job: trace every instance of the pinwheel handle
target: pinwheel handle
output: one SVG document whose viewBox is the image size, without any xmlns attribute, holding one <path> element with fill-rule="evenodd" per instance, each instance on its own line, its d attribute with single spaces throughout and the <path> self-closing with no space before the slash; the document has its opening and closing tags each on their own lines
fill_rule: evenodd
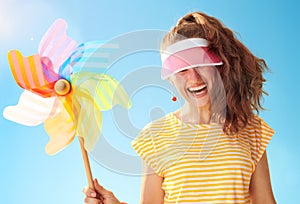
<svg viewBox="0 0 300 204">
<path fill-rule="evenodd" d="M 83 159 L 86 172 L 86 175 L 88 180 L 88 184 L 91 189 L 95 190 L 93 180 L 92 174 L 89 161 L 88 155 L 86 149 L 84 147 L 84 139 L 81 137 L 77 137 L 79 138 L 80 146 L 82 154 Z"/>
</svg>

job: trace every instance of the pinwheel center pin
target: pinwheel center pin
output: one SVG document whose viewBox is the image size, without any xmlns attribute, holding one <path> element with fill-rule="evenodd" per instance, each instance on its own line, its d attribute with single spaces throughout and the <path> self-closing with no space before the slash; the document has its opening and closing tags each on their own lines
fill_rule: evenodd
<svg viewBox="0 0 300 204">
<path fill-rule="evenodd" d="M 69 81 L 65 79 L 60 79 L 57 81 L 56 82 L 54 86 L 54 89 L 57 95 L 62 96 L 63 96 L 69 93 L 71 89 L 71 86 Z"/>
</svg>

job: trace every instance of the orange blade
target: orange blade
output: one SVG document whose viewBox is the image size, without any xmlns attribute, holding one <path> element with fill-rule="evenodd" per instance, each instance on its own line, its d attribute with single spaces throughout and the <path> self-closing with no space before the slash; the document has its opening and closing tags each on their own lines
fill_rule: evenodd
<svg viewBox="0 0 300 204">
<path fill-rule="evenodd" d="M 41 59 L 39 55 L 34 55 L 27 57 L 23 57 L 21 53 L 17 50 L 13 50 L 8 52 L 8 58 L 11 70 L 15 80 L 19 86 L 27 90 L 31 91 L 44 97 L 48 97 L 56 95 L 53 88 L 55 81 L 60 77 L 56 73 L 52 72 L 50 68 L 43 64 Z M 52 66 L 50 62 L 47 66 Z M 45 58 L 44 60 L 48 61 Z"/>
<path fill-rule="evenodd" d="M 72 88 L 71 91 L 71 92 L 65 96 L 63 96 L 59 97 L 61 103 L 65 110 L 70 116 L 73 121 L 74 121 L 74 116 L 75 112 L 74 112 L 75 110 L 73 106 L 74 106 L 73 103 L 73 94 L 74 92 Z"/>
</svg>

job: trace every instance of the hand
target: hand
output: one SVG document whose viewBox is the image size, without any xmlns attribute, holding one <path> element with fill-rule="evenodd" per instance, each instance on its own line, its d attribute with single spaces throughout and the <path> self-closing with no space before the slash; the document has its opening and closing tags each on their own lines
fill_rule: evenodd
<svg viewBox="0 0 300 204">
<path fill-rule="evenodd" d="M 92 188 L 85 187 L 83 190 L 83 191 L 86 196 L 84 200 L 85 204 L 127 204 L 119 201 L 114 195 L 111 191 L 109 191 L 101 186 L 98 182 L 97 179 L 94 179 L 94 184 L 95 190 L 90 189 Z"/>
</svg>

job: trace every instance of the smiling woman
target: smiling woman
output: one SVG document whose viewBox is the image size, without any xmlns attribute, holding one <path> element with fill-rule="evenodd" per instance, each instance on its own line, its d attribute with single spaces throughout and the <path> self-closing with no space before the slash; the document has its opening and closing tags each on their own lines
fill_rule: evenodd
<svg viewBox="0 0 300 204">
<path fill-rule="evenodd" d="M 142 1 L 106 0 L 76 1 L 66 0 L 62 1 L 30 0 L 25 1 L 15 0 L 0 0 L 0 108 L 2 112 L 6 106 L 17 102 L 22 90 L 15 83 L 10 71 L 7 56 L 7 51 L 18 48 L 25 55 L 37 53 L 37 44 L 50 24 L 57 18 L 65 18 L 69 24 L 69 33 L 79 42 L 102 39 L 107 40 L 145 29 L 158 29 L 164 32 L 177 22 L 179 18 L 188 12 L 201 10 L 222 20 L 255 55 L 265 59 L 272 72 L 263 74 L 268 81 L 264 85 L 264 89 L 270 94 L 260 101 L 267 111 L 260 111 L 259 116 L 265 120 L 276 132 L 267 147 L 273 189 L 278 203 L 299 203 L 300 163 L 296 162 L 300 154 L 299 146 L 300 138 L 299 120 L 300 110 L 299 106 L 300 96 L 297 92 L 300 88 L 299 78 L 300 70 L 294 60 L 300 58 L 299 17 L 300 1 L 276 1 L 266 0 L 238 1 L 232 0 L 222 1 L 218 0 L 202 1 L 176 1 L 172 0 L 158 1 L 148 0 Z M 91 160 L 91 165 L 94 175 L 103 186 L 113 191 L 118 198 L 131 204 L 139 203 L 140 185 L 140 159 L 130 145 L 131 141 L 146 124 L 178 108 L 183 102 L 175 89 L 171 89 L 167 80 L 160 80 L 158 45 L 155 44 L 156 53 L 132 55 L 119 61 L 110 69 L 110 73 L 123 83 L 126 89 L 131 86 L 135 94 L 130 95 L 134 105 L 129 111 L 118 112 L 121 108 L 104 113 L 103 136 L 115 151 L 134 157 L 136 161 L 131 163 L 121 157 L 116 158 L 104 149 L 102 150 L 105 160 Z M 82 186 L 87 185 L 86 178 L 77 141 L 71 144 L 68 149 L 54 157 L 47 156 L 43 151 L 48 138 L 43 126 L 32 128 L 19 125 L 0 117 L 0 130 L 3 144 L 0 151 L 1 171 L 0 203 L 47 204 L 83 203 Z M 131 38 L 127 46 L 140 42 Z M 155 38 L 158 44 L 157 35 L 148 35 L 146 39 Z M 174 103 L 171 99 L 174 95 L 178 99 Z M 163 88 L 153 87 L 153 82 Z M 152 68 L 146 65 L 155 65 L 157 69 Z M 102 144 L 102 139 L 97 145 Z M 128 171 L 126 167 L 132 167 Z M 111 160 L 114 165 L 110 165 Z"/>
<path fill-rule="evenodd" d="M 260 98 L 264 92 L 262 88 L 265 81 L 262 75 L 267 68 L 265 61 L 256 57 L 234 36 L 233 32 L 222 24 L 218 19 L 200 12 L 192 12 L 181 18 L 164 38 L 161 45 L 162 71 L 162 78 L 167 79 L 178 91 L 183 98 L 185 102 L 181 108 L 146 125 L 133 142 L 132 145 L 144 162 L 144 172 L 141 191 L 141 203 L 263 203 L 274 204 L 275 200 L 272 191 L 266 154 L 266 148 L 274 132 L 255 112 L 261 109 Z M 85 190 L 86 198 L 86 203 L 102 203 L 107 204 L 120 203 L 111 193 L 95 182 L 96 192 L 90 189 Z M 97 192 L 102 200 L 96 198 Z"/>
</svg>

